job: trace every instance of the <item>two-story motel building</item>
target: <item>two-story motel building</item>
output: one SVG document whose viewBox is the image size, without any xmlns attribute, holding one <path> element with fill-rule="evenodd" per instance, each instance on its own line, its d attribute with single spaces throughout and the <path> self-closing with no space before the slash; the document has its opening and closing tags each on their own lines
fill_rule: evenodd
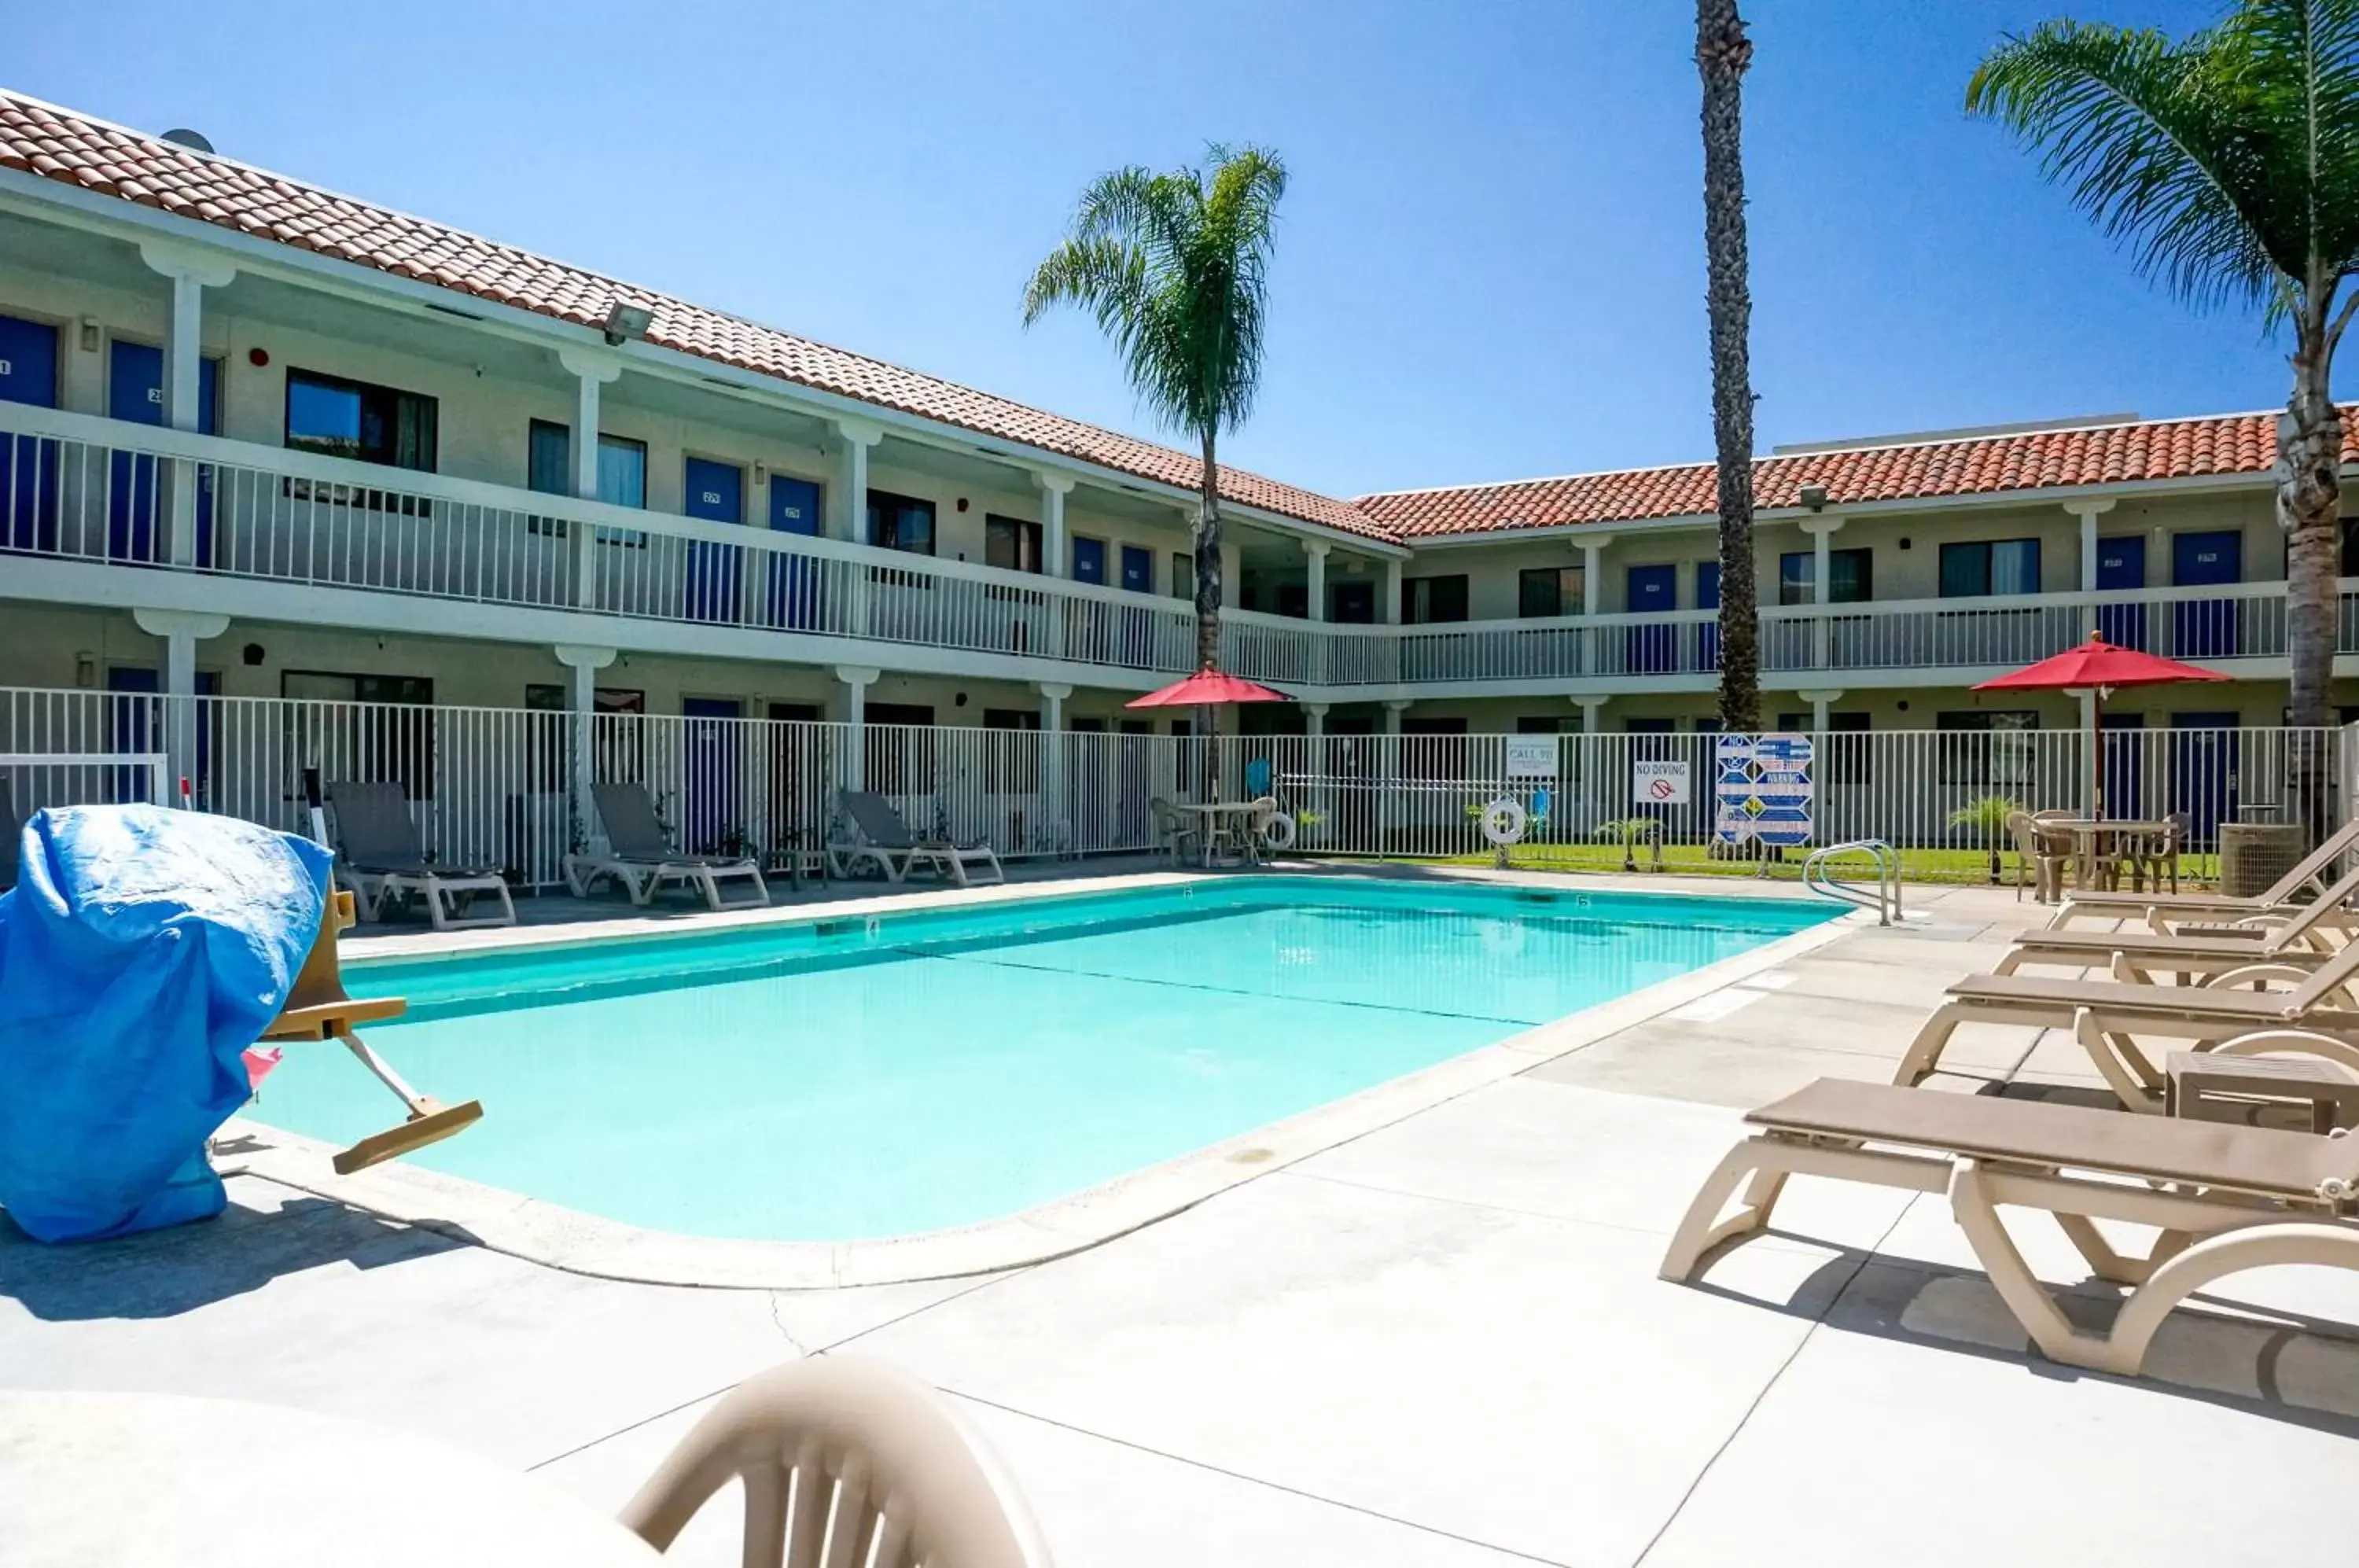
<svg viewBox="0 0 2359 1568">
<path fill-rule="evenodd" d="M 4 91 L 0 95 L 0 686 L 1076 730 L 1146 727 L 1123 703 L 1190 665 L 1193 458 Z M 1974 694 L 1973 683 L 2098 630 L 2233 673 L 2234 685 L 2122 698 L 2116 724 L 2277 724 L 2285 707 L 2283 546 L 2271 520 L 2272 414 L 1961 432 L 1780 452 L 1756 464 L 1765 705 L 1785 724 L 1874 730 L 2071 725 L 2071 700 Z M 1224 663 L 1301 699 L 1248 721 L 1338 734 L 1709 728 L 1718 585 L 1709 464 L 1336 498 L 1224 471 Z"/>
</svg>

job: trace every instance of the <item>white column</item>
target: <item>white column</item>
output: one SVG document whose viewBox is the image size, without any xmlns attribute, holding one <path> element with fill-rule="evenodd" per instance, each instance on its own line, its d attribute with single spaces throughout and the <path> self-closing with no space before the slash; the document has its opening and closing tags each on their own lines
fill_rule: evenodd
<svg viewBox="0 0 2359 1568">
<path fill-rule="evenodd" d="M 1579 542 L 1583 556 L 1582 615 L 1593 618 L 1600 613 L 1603 583 L 1602 556 L 1603 551 L 1612 542 L 1612 535 L 1582 538 Z M 1590 626 L 1582 631 L 1582 668 L 1591 674 L 1600 672 L 1603 667 L 1598 643 L 1599 630 Z"/>
<path fill-rule="evenodd" d="M 1582 708 L 1582 735 L 1595 735 L 1601 733 L 1602 711 L 1610 699 L 1606 694 L 1573 694 L 1570 700 Z"/>
<path fill-rule="evenodd" d="M 1306 718 L 1306 735 L 1313 739 L 1323 736 L 1325 720 L 1330 710 L 1330 703 L 1305 703 L 1302 708 Z"/>
<path fill-rule="evenodd" d="M 596 672 L 612 665 L 618 653 L 614 648 L 560 644 L 553 647 L 554 657 L 569 670 L 569 705 L 571 722 L 571 810 L 574 823 L 568 851 L 577 843 L 592 854 L 603 853 L 609 844 L 594 809 L 592 789 L 595 780 L 594 756 L 595 684 Z"/>
<path fill-rule="evenodd" d="M 143 630 L 164 640 L 162 693 L 164 700 L 164 737 L 169 777 L 166 784 L 172 797 L 162 804 L 177 802 L 179 783 L 185 779 L 193 790 L 203 787 L 198 776 L 198 718 L 196 700 L 196 643 L 222 636 L 229 623 L 227 615 L 140 608 L 134 611 L 136 624 Z"/>
<path fill-rule="evenodd" d="M 2064 503 L 2064 509 L 2077 519 L 2079 527 L 2081 564 L 2079 585 L 2082 593 L 2093 593 L 2097 587 L 2099 550 L 2098 517 L 2114 507 L 2116 502 L 2111 498 L 2098 500 L 2077 500 Z"/>
<path fill-rule="evenodd" d="M 1384 625 L 1397 626 L 1401 623 L 1401 595 L 1404 561 L 1397 557 L 1386 560 L 1382 604 L 1379 607 L 1379 618 Z"/>
<path fill-rule="evenodd" d="M 1845 694 L 1842 689 L 1800 690 L 1796 693 L 1800 699 L 1810 703 L 1812 710 L 1812 729 L 1814 734 L 1823 735 L 1827 731 L 1830 706 Z"/>
<path fill-rule="evenodd" d="M 1310 620 L 1321 623 L 1328 618 L 1326 598 L 1326 566 L 1332 547 L 1327 541 L 1306 539 L 1303 543 L 1307 560 L 1307 614 Z"/>
<path fill-rule="evenodd" d="M 869 451 L 883 439 L 883 428 L 858 419 L 840 418 L 831 421 L 837 439 L 838 466 L 831 511 L 834 514 L 833 536 L 853 543 L 869 544 L 867 506 Z"/>
<path fill-rule="evenodd" d="M 145 264 L 171 281 L 169 321 L 164 354 L 164 423 L 178 431 L 198 431 L 201 403 L 202 289 L 224 287 L 235 278 L 235 269 L 205 253 L 164 241 L 147 241 L 140 246 Z M 197 540 L 195 524 L 196 476 L 193 463 L 179 460 L 169 464 L 168 559 L 176 565 L 194 565 Z"/>
<path fill-rule="evenodd" d="M 864 725 L 865 691 L 882 675 L 879 669 L 839 665 L 832 668 L 834 675 L 845 687 L 845 722 L 849 727 L 849 736 L 842 760 L 842 789 L 855 791 L 864 789 Z"/>
<path fill-rule="evenodd" d="M 1066 498 L 1075 485 L 1071 476 L 1038 470 L 1033 477 L 1040 493 L 1041 518 L 1041 564 L 1044 576 L 1061 580 L 1071 576 L 1071 559 L 1067 539 Z M 1061 593 L 1052 591 L 1047 596 L 1044 657 L 1061 659 L 1067 656 L 1066 603 Z"/>
<path fill-rule="evenodd" d="M 602 386 L 619 377 L 622 366 L 618 356 L 583 345 L 559 350 L 560 365 L 577 379 L 577 404 L 571 437 L 573 495 L 592 501 L 598 498 Z M 571 529 L 574 601 L 581 607 L 594 607 L 596 593 L 593 528 L 580 527 Z"/>
<path fill-rule="evenodd" d="M 1401 734 L 1403 712 L 1412 703 L 1408 699 L 1389 699 L 1385 702 L 1384 734 L 1397 736 Z"/>
<path fill-rule="evenodd" d="M 1027 835 L 1038 835 L 1044 827 L 1049 846 L 1060 850 L 1069 845 L 1065 760 L 1063 705 L 1074 690 L 1068 683 L 1040 682 L 1035 685 L 1038 693 L 1043 765 L 1041 771 L 1043 803 L 1041 821 L 1027 830 Z"/>
<path fill-rule="evenodd" d="M 1831 663 L 1831 625 L 1828 608 L 1831 602 L 1831 537 L 1844 526 L 1842 517 L 1816 517 L 1803 520 L 1799 526 L 1813 540 L 1813 576 L 1811 603 L 1816 613 L 1812 624 L 1812 668 L 1823 670 Z"/>
</svg>

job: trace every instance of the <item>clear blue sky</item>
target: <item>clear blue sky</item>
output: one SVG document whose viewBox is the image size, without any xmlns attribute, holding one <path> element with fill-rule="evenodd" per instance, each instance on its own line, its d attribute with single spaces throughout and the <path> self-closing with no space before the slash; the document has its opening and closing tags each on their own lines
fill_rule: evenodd
<svg viewBox="0 0 2359 1568">
<path fill-rule="evenodd" d="M 1265 387 L 1256 415 L 1224 456 L 1336 495 L 1697 459 L 1711 454 L 1691 7 L 1680 0 L 1377 1 L 1314 6 L 1267 0 L 951 0 L 940 5 L 686 0 L 651 6 L 407 0 L 396 6 L 138 0 L 104 8 L 27 4 L 11 18 L 1 75 L 10 85 L 146 129 L 194 125 L 227 153 L 836 343 L 1114 427 L 1158 434 L 1084 318 L 1020 328 L 1019 289 L 1089 176 L 1117 164 L 1188 161 L 1208 139 L 1263 142 L 1288 161 Z M 2186 0 L 1752 0 L 1756 51 L 1746 99 L 1759 444 L 2117 410 L 2156 416 L 2275 407 L 2287 392 L 2282 352 L 2237 313 L 2197 316 L 2139 278 L 2002 134 L 1959 111 L 1971 65 L 2001 33 L 2059 13 L 2186 29 L 2215 13 Z"/>
</svg>

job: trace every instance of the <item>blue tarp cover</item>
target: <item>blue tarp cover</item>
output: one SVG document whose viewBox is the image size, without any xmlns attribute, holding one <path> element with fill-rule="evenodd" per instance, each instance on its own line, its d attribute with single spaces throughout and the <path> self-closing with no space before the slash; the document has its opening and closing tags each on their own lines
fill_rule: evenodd
<svg viewBox="0 0 2359 1568">
<path fill-rule="evenodd" d="M 224 817 L 133 804 L 65 808 L 38 811 L 24 827 L 18 885 L 0 898 L 0 1204 L 24 1231 L 43 1241 L 91 1240 L 212 1216 L 226 1198 L 205 1157 L 204 1142 L 249 1096 L 242 1054 L 280 1009 L 321 924 L 331 856 L 310 842 Z"/>
</svg>

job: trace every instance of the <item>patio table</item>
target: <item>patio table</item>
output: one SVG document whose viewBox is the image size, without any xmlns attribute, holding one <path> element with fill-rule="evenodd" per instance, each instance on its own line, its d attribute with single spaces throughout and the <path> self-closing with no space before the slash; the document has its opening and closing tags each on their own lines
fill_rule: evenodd
<svg viewBox="0 0 2359 1568">
<path fill-rule="evenodd" d="M 1218 849 L 1225 844 L 1242 858 L 1258 863 L 1261 857 L 1252 829 L 1253 822 L 1264 810 L 1257 801 L 1197 803 L 1171 801 L 1169 808 L 1173 812 L 1193 814 L 1202 819 L 1203 830 L 1200 835 L 1202 865 L 1209 868 Z"/>
<path fill-rule="evenodd" d="M 175 1568 L 652 1568 L 665 1561 L 635 1534 L 547 1482 L 437 1441 L 363 1421 L 243 1401 L 150 1394 L 25 1391 L 0 1395 L 0 1553 L 13 1563 L 98 1568 L 169 1563 Z"/>
<path fill-rule="evenodd" d="M 2068 833 L 2073 840 L 2074 884 L 2085 892 L 2098 887 L 2097 866 L 2106 856 L 2106 842 L 2114 836 L 2131 837 L 2160 835 L 2169 833 L 2174 824 L 2166 820 L 2039 818 L 2035 824 L 2039 831 Z"/>
</svg>

